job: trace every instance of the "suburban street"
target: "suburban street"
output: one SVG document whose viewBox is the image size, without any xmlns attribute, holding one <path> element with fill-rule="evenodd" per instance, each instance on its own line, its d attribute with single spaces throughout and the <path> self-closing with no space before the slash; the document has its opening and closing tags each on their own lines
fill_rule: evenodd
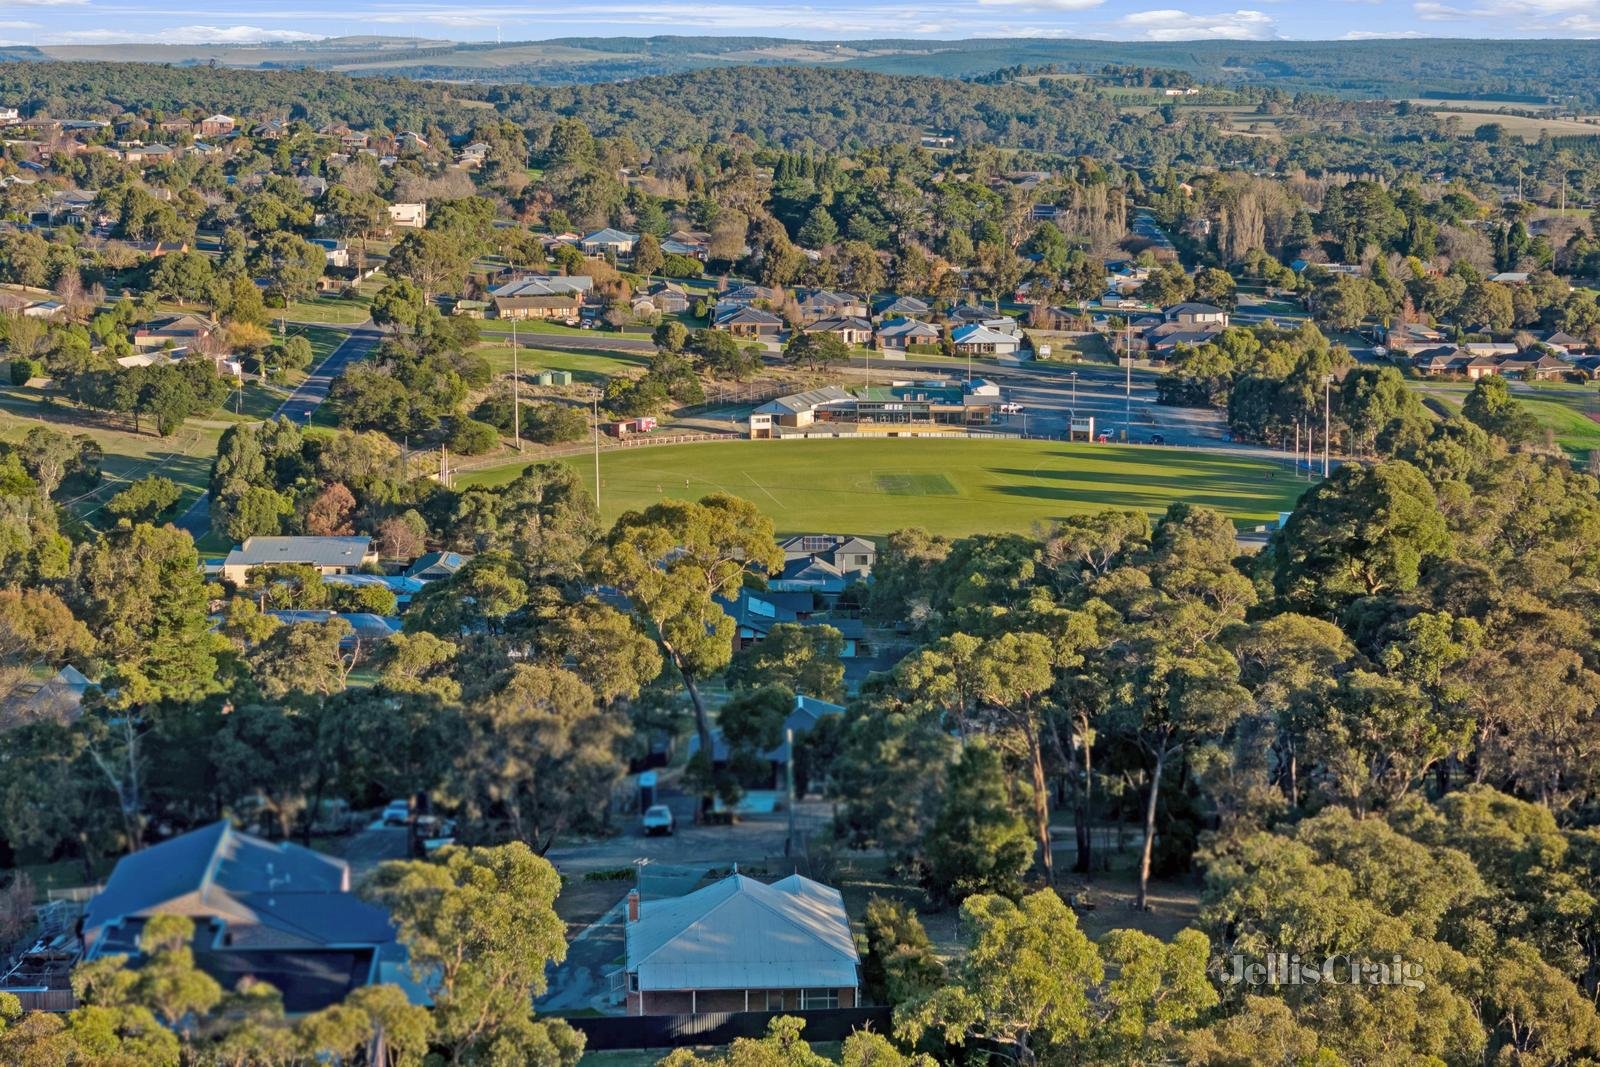
<svg viewBox="0 0 1600 1067">
<path fill-rule="evenodd" d="M 384 338 L 383 331 L 367 322 L 353 328 L 345 340 L 306 377 L 274 413 L 274 417 L 286 417 L 300 426 L 308 425 L 317 408 L 326 400 L 332 383 L 350 363 L 370 355 Z M 211 529 L 209 492 L 203 492 L 175 521 L 175 525 L 189 533 L 197 542 L 209 533 Z"/>
<path fill-rule="evenodd" d="M 368 322 L 353 328 L 346 339 L 319 365 L 305 378 L 275 413 L 275 417 L 286 417 L 301 426 L 308 424 L 316 410 L 326 398 L 334 380 L 338 378 L 349 364 L 371 354 L 385 337 L 384 331 Z"/>
</svg>

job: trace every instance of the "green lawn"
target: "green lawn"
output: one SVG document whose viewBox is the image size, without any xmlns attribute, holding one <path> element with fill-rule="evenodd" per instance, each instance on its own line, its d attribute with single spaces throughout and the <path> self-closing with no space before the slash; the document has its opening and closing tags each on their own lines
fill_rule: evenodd
<svg viewBox="0 0 1600 1067">
<path fill-rule="evenodd" d="M 518 369 L 525 378 L 541 370 L 560 370 L 572 373 L 574 381 L 603 386 L 608 378 L 634 371 L 643 371 L 649 367 L 649 357 L 635 353 L 589 352 L 560 352 L 522 346 L 518 354 Z M 476 350 L 488 360 L 495 373 L 509 373 L 512 365 L 510 345 L 491 345 Z"/>
<path fill-rule="evenodd" d="M 1589 417 L 1590 412 L 1600 414 L 1600 390 L 1595 385 L 1549 382 L 1520 383 L 1512 382 L 1512 395 L 1524 406 L 1540 425 L 1552 431 L 1558 444 L 1578 462 L 1586 461 L 1591 452 L 1600 448 L 1600 424 Z M 1435 401 L 1440 409 L 1451 414 L 1457 413 L 1471 389 L 1470 383 L 1425 381 L 1417 384 L 1417 391 Z"/>
<path fill-rule="evenodd" d="M 1026 531 L 1062 517 L 1110 507 L 1158 512 L 1182 499 L 1219 508 L 1240 523 L 1260 523 L 1289 508 L 1303 488 L 1274 463 L 1247 458 L 1136 447 L 1014 440 L 906 439 L 720 443 L 615 451 L 602 454 L 602 513 L 608 522 L 627 509 L 646 506 L 662 497 L 694 498 L 719 489 L 747 498 L 772 517 L 780 534 L 823 531 L 878 536 L 913 525 L 951 536 L 987 531 Z M 517 476 L 525 462 L 461 474 L 458 484 L 504 484 Z M 590 478 L 592 458 L 579 455 L 567 460 Z"/>
<path fill-rule="evenodd" d="M 37 391 L 8 385 L 0 390 L 0 440 L 17 441 L 33 426 L 42 424 L 64 433 L 89 435 L 103 448 L 102 481 L 93 490 L 59 502 L 79 516 L 94 521 L 104 503 L 131 482 L 156 473 L 175 481 L 184 494 L 173 514 L 181 513 L 205 487 L 219 438 L 232 416 L 189 420 L 172 436 L 160 439 L 146 428 L 143 434 L 120 428 L 115 419 L 65 406 L 43 404 Z"/>
<path fill-rule="evenodd" d="M 348 299 L 324 295 L 305 301 L 295 302 L 286 309 L 277 309 L 270 312 L 275 319 L 280 315 L 292 321 L 352 325 L 364 322 L 370 315 L 369 301 L 365 299 Z"/>
</svg>

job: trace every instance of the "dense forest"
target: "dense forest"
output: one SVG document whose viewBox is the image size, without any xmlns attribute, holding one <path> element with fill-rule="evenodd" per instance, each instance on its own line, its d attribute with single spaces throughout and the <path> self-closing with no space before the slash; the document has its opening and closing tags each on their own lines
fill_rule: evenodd
<svg viewBox="0 0 1600 1067">
<path fill-rule="evenodd" d="M 494 111 L 527 130 L 536 148 L 561 118 L 580 118 L 596 135 L 625 138 L 656 153 L 719 143 L 752 142 L 758 146 L 834 151 L 913 143 L 929 130 L 954 134 L 959 144 L 1020 150 L 1019 169 L 1052 157 L 1087 156 L 1139 169 L 1183 165 L 1263 172 L 1370 173 L 1390 180 L 1403 174 L 1441 171 L 1514 186 L 1519 174 L 1563 149 L 1583 161 L 1600 152 L 1600 138 L 1555 138 L 1530 146 L 1525 154 L 1497 152 L 1480 138 L 1463 137 L 1434 115 L 1414 106 L 1303 95 L 1290 98 L 1270 89 L 1231 95 L 1274 119 L 1279 136 L 1248 136 L 1222 127 L 1208 113 L 1172 105 L 1129 110 L 1096 81 L 1054 80 L 994 84 L 812 67 L 737 67 L 600 85 L 461 87 L 391 77 L 378 81 L 315 71 L 240 72 L 223 69 L 125 64 L 0 64 L 0 95 L 28 116 L 109 119 L 135 109 L 152 116 L 194 107 L 252 118 L 285 117 L 317 125 L 338 120 L 363 129 L 433 131 L 464 138 Z"/>
<path fill-rule="evenodd" d="M 977 39 L 958 41 L 875 39 L 830 42 L 825 52 L 809 42 L 753 37 L 658 36 L 654 37 L 573 37 L 540 42 L 418 42 L 399 57 L 396 39 L 342 39 L 298 45 L 205 46 L 194 50 L 190 62 L 279 69 L 370 70 L 376 75 L 513 83 L 576 84 L 645 77 L 749 63 L 839 65 L 884 73 L 970 78 L 1021 65 L 1056 65 L 1065 70 L 1094 71 L 1107 63 L 1173 69 L 1211 83 L 1389 98 L 1470 96 L 1585 106 L 1600 102 L 1600 44 L 1590 41 L 1475 41 L 1469 40 L 1117 42 L 1033 39 Z M 37 61 L 57 58 L 51 48 L 17 47 L 0 50 L 0 58 Z M 105 45 L 104 59 L 124 60 L 126 51 Z M 87 50 L 76 46 L 69 55 L 81 58 Z"/>
</svg>

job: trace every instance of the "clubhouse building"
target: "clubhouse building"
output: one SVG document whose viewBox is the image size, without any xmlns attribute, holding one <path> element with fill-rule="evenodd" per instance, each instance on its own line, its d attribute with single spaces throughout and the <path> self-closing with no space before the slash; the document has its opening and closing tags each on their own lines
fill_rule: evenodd
<svg viewBox="0 0 1600 1067">
<path fill-rule="evenodd" d="M 755 409 L 748 418 L 750 439 L 802 437 L 875 436 L 895 437 L 964 434 L 972 429 L 991 426 L 999 403 L 998 391 L 986 382 L 956 383 L 938 380 L 906 382 L 848 390 L 837 386 L 829 386 L 775 399 Z"/>
</svg>

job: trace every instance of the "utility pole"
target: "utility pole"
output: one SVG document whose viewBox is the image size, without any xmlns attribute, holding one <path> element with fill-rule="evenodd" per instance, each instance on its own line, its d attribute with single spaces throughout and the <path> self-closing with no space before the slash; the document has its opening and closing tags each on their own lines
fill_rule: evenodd
<svg viewBox="0 0 1600 1067">
<path fill-rule="evenodd" d="M 599 421 L 598 416 L 598 401 L 600 397 L 600 392 L 597 387 L 593 394 L 593 437 L 594 455 L 595 499 L 597 513 L 600 507 L 601 497 Z"/>
<path fill-rule="evenodd" d="M 512 350 L 513 376 L 513 434 L 516 448 L 520 452 L 524 449 L 520 435 L 520 377 L 518 367 L 518 344 L 516 332 L 516 320 L 512 319 Z"/>
</svg>

